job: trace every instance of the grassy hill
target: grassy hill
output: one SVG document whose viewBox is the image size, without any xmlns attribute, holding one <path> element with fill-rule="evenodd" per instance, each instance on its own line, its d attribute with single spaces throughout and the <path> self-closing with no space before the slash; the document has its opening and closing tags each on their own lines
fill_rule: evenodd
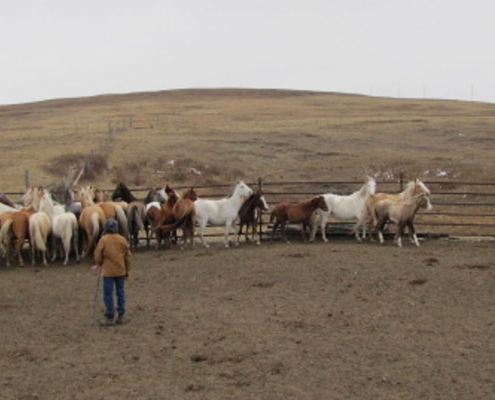
<svg viewBox="0 0 495 400">
<path fill-rule="evenodd" d="M 231 182 L 240 178 L 252 181 L 259 177 L 273 181 L 362 179 L 366 173 L 384 180 L 394 179 L 401 171 L 407 176 L 418 176 L 426 180 L 436 178 L 459 180 L 495 181 L 493 150 L 495 146 L 495 104 L 457 101 L 395 99 L 331 93 L 273 90 L 213 89 L 209 90 L 180 90 L 55 100 L 26 104 L 0 107 L 0 129 L 2 140 L 0 191 L 7 192 L 23 190 L 27 170 L 30 185 L 52 184 L 75 176 L 85 162 L 87 167 L 82 182 L 105 188 L 112 188 L 121 179 L 131 186 L 193 185 Z"/>
</svg>

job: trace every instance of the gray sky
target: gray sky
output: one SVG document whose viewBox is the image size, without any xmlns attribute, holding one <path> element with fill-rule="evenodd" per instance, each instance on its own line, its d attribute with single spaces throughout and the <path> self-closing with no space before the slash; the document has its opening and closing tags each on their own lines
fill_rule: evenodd
<svg viewBox="0 0 495 400">
<path fill-rule="evenodd" d="M 47 99 L 182 88 L 280 88 L 353 93 L 387 97 L 456 99 L 495 102 L 495 0 L 160 0 L 3 0 L 0 6 L 0 104 L 16 104 Z"/>
</svg>

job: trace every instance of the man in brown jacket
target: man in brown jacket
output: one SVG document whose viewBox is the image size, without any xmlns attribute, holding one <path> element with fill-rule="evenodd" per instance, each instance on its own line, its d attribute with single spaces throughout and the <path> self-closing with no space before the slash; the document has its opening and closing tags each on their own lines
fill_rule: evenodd
<svg viewBox="0 0 495 400">
<path fill-rule="evenodd" d="M 115 311 L 113 294 L 115 286 L 116 291 L 118 316 L 115 324 L 121 324 L 125 322 L 125 316 L 126 308 L 125 281 L 129 275 L 131 255 L 129 245 L 126 239 L 118 233 L 118 223 L 114 218 L 110 218 L 105 221 L 103 235 L 99 241 L 95 250 L 94 257 L 95 264 L 101 266 L 101 274 L 103 277 L 103 296 L 106 309 L 105 318 L 101 325 L 106 326 L 114 324 Z"/>
</svg>

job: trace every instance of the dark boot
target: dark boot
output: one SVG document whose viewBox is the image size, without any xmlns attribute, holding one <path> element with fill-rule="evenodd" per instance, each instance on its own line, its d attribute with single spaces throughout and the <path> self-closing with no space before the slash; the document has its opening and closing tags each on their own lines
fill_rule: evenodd
<svg viewBox="0 0 495 400">
<path fill-rule="evenodd" d="M 128 320 L 124 315 L 125 314 L 119 314 L 115 323 L 119 325 L 126 324 L 124 323 L 128 322 Z"/>
<path fill-rule="evenodd" d="M 114 325 L 114 318 L 110 316 L 105 316 L 104 320 L 100 321 L 100 326 L 109 326 Z"/>
</svg>

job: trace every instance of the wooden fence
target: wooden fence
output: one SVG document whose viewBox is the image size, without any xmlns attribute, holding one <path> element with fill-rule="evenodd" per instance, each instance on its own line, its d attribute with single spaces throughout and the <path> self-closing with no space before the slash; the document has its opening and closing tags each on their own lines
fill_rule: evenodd
<svg viewBox="0 0 495 400">
<path fill-rule="evenodd" d="M 420 236 L 440 237 L 445 236 L 480 236 L 495 237 L 495 183 L 459 181 L 433 180 L 424 182 L 430 190 L 433 209 L 429 211 L 420 210 L 416 218 L 416 227 Z M 364 181 L 305 181 L 271 182 L 260 179 L 256 182 L 247 182 L 254 189 L 261 187 L 267 202 L 270 207 L 282 201 L 299 201 L 318 194 L 331 193 L 346 195 L 360 189 Z M 219 198 L 227 196 L 232 189 L 232 185 L 211 185 L 209 186 L 196 186 L 195 189 L 200 197 L 207 198 Z M 352 223 L 331 219 L 327 227 L 327 235 L 334 236 L 347 236 Z M 377 181 L 377 192 L 397 193 L 403 190 L 407 182 L 403 178 L 395 181 Z M 261 231 L 264 238 L 271 229 L 269 225 L 269 214 L 264 214 L 260 222 Z M 222 235 L 222 230 L 215 229 L 210 235 Z M 187 188 L 176 186 L 176 190 L 180 191 Z M 144 193 L 143 189 L 136 188 L 135 191 Z"/>
<path fill-rule="evenodd" d="M 416 225 L 419 235 L 436 237 L 441 236 L 462 236 L 495 237 L 495 183 L 460 181 L 432 180 L 424 182 L 431 191 L 431 201 L 434 208 L 430 211 L 421 210 L 416 216 Z M 271 182 L 260 179 L 256 182 L 246 182 L 254 189 L 261 188 L 270 207 L 282 201 L 299 201 L 318 194 L 331 193 L 346 195 L 360 189 L 364 181 L 305 181 Z M 193 187 L 201 198 L 220 198 L 228 196 L 233 187 L 232 183 Z M 347 236 L 352 223 L 330 219 L 327 229 L 327 236 Z M 394 181 L 377 181 L 377 192 L 397 193 L 403 190 L 407 182 L 402 179 Z M 260 225 L 262 238 L 266 238 L 271 229 L 269 225 L 269 214 L 265 213 L 259 221 Z M 145 197 L 148 189 L 142 188 L 130 188 L 137 198 Z M 207 231 L 208 236 L 223 236 L 223 229 L 213 228 Z M 172 186 L 179 192 L 188 188 L 184 186 Z M 20 199 L 21 193 L 5 193 L 9 195 L 17 195 Z M 298 229 L 300 227 L 289 227 L 289 231 Z M 113 189 L 103 189 L 110 194 Z"/>
</svg>

